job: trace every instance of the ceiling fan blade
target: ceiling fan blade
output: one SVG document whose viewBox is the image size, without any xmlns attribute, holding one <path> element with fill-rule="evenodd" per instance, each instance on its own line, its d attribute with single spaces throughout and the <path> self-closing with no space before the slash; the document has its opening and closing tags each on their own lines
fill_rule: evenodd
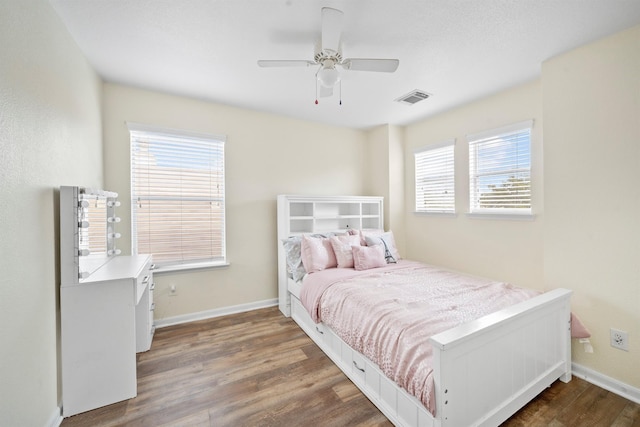
<svg viewBox="0 0 640 427">
<path fill-rule="evenodd" d="M 258 66 L 266 68 L 271 67 L 307 67 L 312 65 L 316 65 L 316 63 L 312 61 L 304 60 L 258 60 L 257 62 Z"/>
<path fill-rule="evenodd" d="M 333 87 L 327 87 L 320 85 L 319 88 L 319 97 L 329 97 L 333 95 Z"/>
<path fill-rule="evenodd" d="M 324 6 L 322 9 L 322 35 L 321 46 L 322 50 L 330 50 L 337 53 L 338 52 L 340 39 L 343 27 L 343 15 L 342 11 Z"/>
<path fill-rule="evenodd" d="M 398 68 L 399 60 L 395 59 L 378 59 L 356 58 L 347 58 L 340 64 L 347 70 L 365 71 L 382 72 L 394 72 Z"/>
</svg>

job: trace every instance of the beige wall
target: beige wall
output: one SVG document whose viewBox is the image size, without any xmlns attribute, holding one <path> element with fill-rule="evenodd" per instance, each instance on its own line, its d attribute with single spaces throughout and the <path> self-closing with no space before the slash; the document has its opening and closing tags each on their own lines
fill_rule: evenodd
<svg viewBox="0 0 640 427">
<path fill-rule="evenodd" d="M 385 202 L 384 207 L 384 224 L 385 228 L 389 229 L 389 206 L 387 202 L 389 194 L 389 175 L 390 171 L 389 166 L 388 150 L 389 142 L 389 126 L 383 125 L 370 130 L 366 134 L 366 149 L 364 153 L 365 165 L 365 173 L 367 178 L 365 181 L 365 191 L 367 195 L 380 196 L 384 197 Z"/>
<path fill-rule="evenodd" d="M 384 223 L 385 229 L 393 231 L 397 247 L 401 255 L 404 256 L 404 243 L 405 239 L 404 218 L 404 136 L 402 127 L 390 125 L 382 125 L 366 132 L 365 169 L 365 195 L 384 196 Z"/>
<path fill-rule="evenodd" d="M 388 187 L 389 191 L 388 197 L 385 198 L 385 205 L 388 211 L 386 214 L 388 223 L 388 229 L 393 230 L 397 248 L 401 255 L 405 253 L 405 242 L 407 238 L 405 226 L 405 185 L 404 181 L 405 171 L 404 142 L 404 127 L 389 125 L 388 149 L 389 179 Z"/>
<path fill-rule="evenodd" d="M 542 155 L 542 105 L 540 81 L 536 80 L 423 121 L 406 127 L 405 132 L 405 201 L 406 257 L 473 274 L 513 283 L 521 286 L 539 289 L 543 288 L 542 248 L 543 212 Z M 511 220 L 473 219 L 468 217 L 469 203 L 468 146 L 465 135 L 530 119 L 534 120 L 532 136 L 532 207 L 535 217 L 533 221 Z M 455 153 L 456 217 L 415 214 L 414 151 L 432 144 L 437 143 L 456 138 Z"/>
<path fill-rule="evenodd" d="M 156 275 L 156 318 L 162 319 L 225 307 L 277 298 L 276 194 L 311 194 L 322 195 L 363 194 L 365 132 L 322 125 L 236 108 L 111 84 L 104 84 L 104 98 L 105 178 L 108 189 L 119 193 L 122 204 L 119 214 L 124 220 L 119 224 L 124 236 L 118 244 L 125 252 L 130 250 L 130 231 L 129 136 L 125 121 L 203 132 L 226 135 L 227 255 L 231 265 L 226 268 Z M 175 283 L 178 291 L 176 296 L 169 296 L 168 288 Z"/>
<path fill-rule="evenodd" d="M 593 333 L 594 354 L 586 354 L 577 346 L 572 354 L 575 362 L 636 387 L 640 387 L 640 279 L 640 106 L 640 26 L 630 30 L 583 47 L 545 62 L 542 67 L 544 92 L 545 186 L 544 274 L 546 287 L 564 287 L 574 290 L 572 306 Z M 630 352 L 613 349 L 609 344 L 609 327 L 629 331 Z"/>
<path fill-rule="evenodd" d="M 2 223 L 0 273 L 0 424 L 19 427 L 48 425 L 56 419 L 59 404 L 58 381 L 58 337 L 59 237 L 59 185 L 102 186 L 102 155 L 100 107 L 101 83 L 82 55 L 48 2 L 44 0 L 15 1 L 0 0 L 0 135 L 0 216 Z"/>
</svg>

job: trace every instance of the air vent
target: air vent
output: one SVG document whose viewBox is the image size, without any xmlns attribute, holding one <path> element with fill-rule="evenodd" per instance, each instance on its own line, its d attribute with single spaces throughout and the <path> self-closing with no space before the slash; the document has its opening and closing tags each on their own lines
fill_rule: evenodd
<svg viewBox="0 0 640 427">
<path fill-rule="evenodd" d="M 419 90 L 415 90 L 398 98 L 395 101 L 409 105 L 413 105 L 421 101 L 425 100 L 432 95 L 424 91 Z"/>
</svg>

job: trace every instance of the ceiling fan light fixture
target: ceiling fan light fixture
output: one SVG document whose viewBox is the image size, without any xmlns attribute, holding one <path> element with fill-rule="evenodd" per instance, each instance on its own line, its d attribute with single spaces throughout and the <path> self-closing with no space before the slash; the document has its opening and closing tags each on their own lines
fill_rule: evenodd
<svg viewBox="0 0 640 427">
<path fill-rule="evenodd" d="M 340 80 L 340 75 L 338 71 L 335 67 L 324 67 L 319 70 L 317 74 L 317 78 L 321 85 L 325 87 L 330 88 L 334 87 Z"/>
<path fill-rule="evenodd" d="M 344 22 L 343 12 L 337 9 L 324 7 L 321 10 L 321 35 L 320 45 L 316 44 L 316 50 L 312 61 L 296 59 L 282 60 L 258 60 L 258 67 L 278 67 L 317 66 L 315 75 L 316 94 L 322 97 L 332 96 L 334 87 L 339 86 L 341 89 L 341 75 L 343 71 L 349 73 L 349 70 L 357 71 L 378 72 L 390 73 L 395 72 L 399 64 L 399 59 L 369 58 L 353 58 L 343 59 L 341 51 L 341 39 Z M 341 67 L 340 73 L 336 67 Z"/>
</svg>

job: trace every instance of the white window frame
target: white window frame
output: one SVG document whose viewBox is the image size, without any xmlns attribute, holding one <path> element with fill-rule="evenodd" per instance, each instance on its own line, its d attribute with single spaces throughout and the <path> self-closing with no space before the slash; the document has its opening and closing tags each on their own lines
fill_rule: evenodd
<svg viewBox="0 0 640 427">
<path fill-rule="evenodd" d="M 455 199 L 455 138 L 446 141 L 417 149 L 414 153 L 415 175 L 415 213 L 428 214 L 455 215 L 456 210 Z"/>
<path fill-rule="evenodd" d="M 531 138 L 533 126 L 533 120 L 529 120 L 502 127 L 468 135 L 467 139 L 469 146 L 469 215 L 473 215 L 501 218 L 532 218 L 531 175 Z M 487 194 L 486 189 L 489 181 L 506 175 L 511 179 L 527 180 L 528 185 L 523 193 L 517 195 L 512 204 L 524 204 L 525 207 L 501 206 L 482 206 L 482 196 Z M 495 204 L 507 204 L 508 200 L 497 198 Z M 506 155 L 511 156 L 505 161 L 500 161 L 499 157 Z M 526 144 L 525 151 L 520 150 L 523 142 L 526 137 Z M 485 150 L 484 154 L 478 154 L 481 149 Z M 500 184 L 504 186 L 506 181 L 502 180 Z M 486 156 L 485 161 L 480 157 Z"/>
<path fill-rule="evenodd" d="M 131 188 L 131 233 L 132 254 L 151 253 L 158 272 L 226 266 L 226 214 L 224 149 L 227 137 L 131 123 L 127 123 L 130 132 Z M 162 233 L 172 244 L 161 243 L 150 236 L 142 249 L 139 243 L 139 209 L 146 207 L 151 209 L 155 207 L 159 220 L 154 223 L 150 215 L 145 218 L 149 236 Z M 147 149 L 155 145 L 158 154 L 162 151 L 165 161 L 175 161 L 176 165 L 164 167 L 154 163 L 155 168 L 149 168 L 154 155 L 149 153 L 141 154 L 140 148 Z M 199 162 L 202 167 L 185 167 L 185 162 Z M 210 234 L 196 237 L 198 232 L 208 229 Z M 190 231 L 186 219 L 197 224 Z M 208 204 L 214 212 L 209 213 L 202 208 Z M 163 222 L 169 216 L 176 218 L 169 224 Z M 144 178 L 136 180 L 137 172 L 144 173 Z M 168 231 L 166 224 L 181 231 Z M 184 148 L 176 149 L 175 144 L 184 144 Z M 185 209 L 186 204 L 192 203 L 190 210 Z M 163 179 L 168 184 L 161 184 Z"/>
</svg>

